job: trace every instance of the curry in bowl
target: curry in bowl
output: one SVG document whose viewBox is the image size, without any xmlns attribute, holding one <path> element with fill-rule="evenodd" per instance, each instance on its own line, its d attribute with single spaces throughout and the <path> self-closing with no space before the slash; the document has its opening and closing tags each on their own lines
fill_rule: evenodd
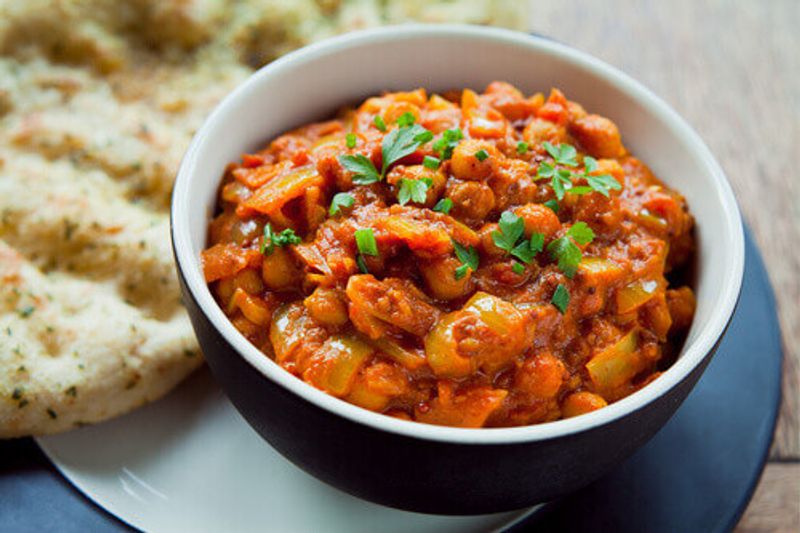
<svg viewBox="0 0 800 533">
<path fill-rule="evenodd" d="M 628 153 L 613 121 L 590 113 L 557 90 L 527 97 L 508 83 L 494 82 L 481 94 L 468 90 L 430 96 L 422 89 L 369 98 L 357 108 L 344 110 L 337 119 L 308 125 L 281 136 L 227 168 L 219 192 L 219 211 L 209 227 L 209 246 L 202 254 L 203 271 L 214 296 L 237 329 L 283 368 L 317 388 L 367 409 L 422 423 L 464 427 L 519 426 L 555 420 L 596 410 L 647 385 L 674 359 L 695 312 L 694 294 L 681 280 L 694 252 L 693 221 L 683 197 L 660 182 L 643 163 Z"/>
</svg>

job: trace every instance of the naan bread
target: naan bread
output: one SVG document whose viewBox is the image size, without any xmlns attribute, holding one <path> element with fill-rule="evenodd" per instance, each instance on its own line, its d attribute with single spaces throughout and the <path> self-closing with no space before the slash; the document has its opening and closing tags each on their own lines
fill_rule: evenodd
<svg viewBox="0 0 800 533">
<path fill-rule="evenodd" d="M 514 26 L 525 24 L 524 1 L 484 0 L 382 2 L 378 0 L 26 0 L 0 0 L 0 437 L 48 434 L 107 419 L 159 398 L 203 362 L 180 299 L 170 246 L 168 211 L 172 181 L 185 148 L 206 115 L 222 97 L 258 67 L 284 53 L 312 41 L 357 28 L 415 20 L 484 23 Z"/>
</svg>

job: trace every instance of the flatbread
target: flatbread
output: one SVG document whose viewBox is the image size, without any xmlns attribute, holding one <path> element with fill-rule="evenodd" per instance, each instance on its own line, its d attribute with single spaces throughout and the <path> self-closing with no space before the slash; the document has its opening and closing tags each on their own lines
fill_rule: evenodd
<svg viewBox="0 0 800 533">
<path fill-rule="evenodd" d="M 119 415 L 162 396 L 203 362 L 180 299 L 170 246 L 168 211 L 170 190 L 181 156 L 205 116 L 222 97 L 258 67 L 284 53 L 312 41 L 357 28 L 415 20 L 499 24 L 513 27 L 525 23 L 524 1 L 484 0 L 383 2 L 378 0 L 172 0 L 27 0 L 0 0 L 0 438 L 54 433 Z"/>
</svg>

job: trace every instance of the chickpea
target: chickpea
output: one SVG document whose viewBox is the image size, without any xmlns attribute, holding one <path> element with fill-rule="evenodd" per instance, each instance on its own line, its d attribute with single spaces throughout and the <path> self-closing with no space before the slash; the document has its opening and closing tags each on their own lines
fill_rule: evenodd
<svg viewBox="0 0 800 533">
<path fill-rule="evenodd" d="M 545 352 L 525 361 L 518 370 L 515 379 L 515 386 L 520 389 L 542 399 L 549 399 L 555 397 L 562 387 L 564 380 L 568 375 L 563 363 L 549 352 Z"/>
<path fill-rule="evenodd" d="M 462 264 L 458 259 L 452 256 L 445 256 L 433 260 L 424 262 L 419 265 L 420 271 L 432 295 L 436 298 L 442 300 L 450 300 L 458 298 L 468 293 L 471 288 L 471 279 L 472 273 L 469 269 L 465 276 L 460 279 L 456 279 L 455 271 Z"/>
<path fill-rule="evenodd" d="M 480 243 L 481 251 L 486 254 L 491 256 L 498 257 L 503 255 L 505 251 L 495 245 L 492 235 L 494 232 L 499 231 L 499 226 L 495 223 L 486 223 L 479 231 Z"/>
<path fill-rule="evenodd" d="M 343 294 L 339 290 L 321 287 L 317 287 L 311 295 L 304 299 L 304 304 L 313 319 L 324 325 L 339 326 L 346 324 L 349 320 L 347 306 Z"/>
<path fill-rule="evenodd" d="M 448 184 L 446 192 L 446 196 L 453 201 L 453 209 L 452 214 L 458 218 L 478 220 L 484 219 L 489 212 L 495 207 L 495 197 L 494 193 L 490 187 L 483 183 L 471 181 L 463 181 L 451 180 Z"/>
<path fill-rule="evenodd" d="M 569 117 L 569 122 L 574 122 L 579 119 L 584 118 L 587 114 L 586 110 L 584 109 L 582 105 L 576 102 L 568 101 L 567 106 Z"/>
<path fill-rule="evenodd" d="M 691 324 L 696 308 L 696 299 L 691 288 L 685 286 L 677 289 L 668 289 L 666 293 L 667 302 L 672 320 L 672 330 L 679 331 L 687 329 Z"/>
<path fill-rule="evenodd" d="M 415 118 L 415 122 L 419 122 L 421 114 L 419 107 L 411 103 L 400 101 L 402 102 L 394 102 L 388 105 L 384 112 L 383 118 L 387 126 L 395 124 L 400 117 L 407 112 L 412 114 Z"/>
<path fill-rule="evenodd" d="M 563 142 L 566 137 L 566 132 L 564 128 L 550 121 L 539 118 L 535 118 L 528 124 L 523 132 L 523 139 L 532 146 L 537 146 L 546 141 L 555 144 L 559 144 Z"/>
<path fill-rule="evenodd" d="M 422 165 L 411 165 L 407 166 L 401 165 L 396 165 L 389 173 L 387 177 L 387 183 L 395 186 L 399 189 L 400 179 L 413 180 L 417 180 L 426 178 L 431 180 L 431 185 L 428 189 L 426 195 L 426 199 L 423 205 L 429 207 L 433 207 L 438 199 L 442 194 L 444 190 L 446 181 L 446 177 L 440 169 L 430 169 Z"/>
<path fill-rule="evenodd" d="M 233 296 L 236 289 L 233 277 L 227 277 L 216 281 L 215 290 L 217 296 L 222 303 L 226 306 Z"/>
<path fill-rule="evenodd" d="M 512 211 L 524 220 L 526 237 L 530 237 L 531 233 L 543 233 L 546 239 L 552 238 L 561 228 L 561 224 L 556 214 L 550 209 L 543 205 L 530 203 L 516 208 Z"/>
<path fill-rule="evenodd" d="M 458 144 L 453 151 L 450 167 L 451 172 L 455 178 L 465 180 L 486 180 L 494 173 L 500 153 L 494 145 L 488 142 L 474 139 L 467 139 Z M 488 156 L 484 160 L 480 160 L 476 154 L 484 150 Z"/>
<path fill-rule="evenodd" d="M 587 391 L 572 393 L 565 399 L 562 405 L 562 415 L 566 418 L 577 416 L 583 414 L 605 407 L 607 403 L 605 399 L 598 395 Z"/>
<path fill-rule="evenodd" d="M 275 290 L 280 290 L 293 284 L 299 275 L 299 271 L 296 267 L 289 251 L 282 247 L 275 247 L 271 254 L 264 256 L 261 275 L 264 283 L 268 288 Z"/>
<path fill-rule="evenodd" d="M 250 294 L 257 294 L 263 291 L 264 287 L 261 279 L 257 271 L 251 268 L 246 268 L 235 275 L 234 280 L 234 288 L 241 288 L 246 292 Z"/>
<path fill-rule="evenodd" d="M 593 157 L 600 158 L 614 158 L 623 156 L 626 152 L 621 140 L 620 133 L 616 125 L 609 119 L 595 114 L 590 114 L 576 120 L 570 127 L 570 132 Z"/>
</svg>

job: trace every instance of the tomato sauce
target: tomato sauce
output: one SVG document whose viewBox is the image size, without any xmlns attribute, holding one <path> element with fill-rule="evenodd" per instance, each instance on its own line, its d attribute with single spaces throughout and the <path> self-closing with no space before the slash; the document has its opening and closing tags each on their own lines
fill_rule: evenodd
<svg viewBox="0 0 800 533">
<path fill-rule="evenodd" d="M 210 225 L 208 247 L 202 255 L 205 277 L 215 297 L 236 328 L 284 369 L 327 393 L 367 409 L 418 422 L 463 427 L 520 426 L 575 416 L 601 408 L 647 385 L 674 360 L 694 314 L 693 290 L 682 282 L 694 252 L 693 219 L 682 196 L 666 186 L 624 147 L 617 125 L 607 118 L 588 112 L 557 90 L 526 96 L 508 83 L 492 82 L 481 95 L 468 89 L 429 96 L 424 89 L 375 96 L 329 120 L 297 128 L 227 167 L 219 192 L 219 210 Z"/>
</svg>

